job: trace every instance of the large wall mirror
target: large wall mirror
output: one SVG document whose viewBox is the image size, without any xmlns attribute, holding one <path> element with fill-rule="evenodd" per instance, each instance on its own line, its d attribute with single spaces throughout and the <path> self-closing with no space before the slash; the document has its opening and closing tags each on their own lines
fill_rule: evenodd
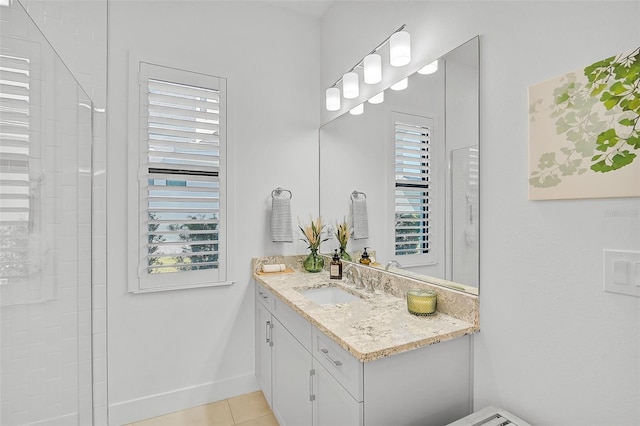
<svg viewBox="0 0 640 426">
<path fill-rule="evenodd" d="M 408 87 L 403 90 L 385 90 L 383 102 L 378 104 L 366 102 L 362 115 L 344 114 L 321 127 L 319 136 L 320 152 L 320 215 L 331 228 L 344 219 L 351 221 L 353 204 L 352 197 L 366 197 L 368 238 L 349 240 L 348 250 L 356 263 L 365 247 L 375 255 L 374 267 L 385 268 L 394 273 L 406 275 L 477 294 L 479 289 L 479 41 L 476 37 L 438 59 L 437 71 L 430 74 L 414 74 L 408 77 Z M 338 246 L 333 237 L 323 248 L 332 250 Z"/>
</svg>

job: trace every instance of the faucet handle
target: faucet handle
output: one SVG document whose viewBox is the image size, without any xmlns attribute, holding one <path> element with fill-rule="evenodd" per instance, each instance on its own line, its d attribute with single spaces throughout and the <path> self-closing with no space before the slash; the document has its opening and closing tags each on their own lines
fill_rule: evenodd
<svg viewBox="0 0 640 426">
<path fill-rule="evenodd" d="M 370 293 L 374 293 L 375 291 L 376 283 L 377 285 L 380 281 L 380 278 L 378 277 L 370 277 L 368 281 L 368 285 L 366 287 L 366 292 Z"/>
</svg>

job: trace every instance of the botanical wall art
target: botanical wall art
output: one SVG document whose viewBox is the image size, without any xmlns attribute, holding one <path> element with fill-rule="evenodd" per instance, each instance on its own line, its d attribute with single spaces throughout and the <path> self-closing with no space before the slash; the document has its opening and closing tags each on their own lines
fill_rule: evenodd
<svg viewBox="0 0 640 426">
<path fill-rule="evenodd" d="M 529 200 L 616 197 L 640 197 L 640 47 L 630 52 L 624 53 L 593 63 L 584 68 L 530 87 L 529 93 Z"/>
</svg>

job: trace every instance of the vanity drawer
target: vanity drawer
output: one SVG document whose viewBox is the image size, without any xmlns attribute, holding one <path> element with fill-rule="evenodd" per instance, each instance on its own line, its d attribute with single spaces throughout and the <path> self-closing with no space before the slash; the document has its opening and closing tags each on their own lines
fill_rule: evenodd
<svg viewBox="0 0 640 426">
<path fill-rule="evenodd" d="M 309 322 L 280 300 L 276 299 L 274 302 L 274 307 L 273 314 L 288 331 L 304 346 L 307 351 L 311 352 L 312 348 L 312 326 Z"/>
<path fill-rule="evenodd" d="M 357 402 L 363 402 L 363 364 L 342 348 L 330 338 L 319 330 L 314 327 L 313 332 L 313 355 L 326 369 L 353 397 Z"/>
<path fill-rule="evenodd" d="M 272 313 L 274 309 L 274 304 L 275 296 L 268 290 L 260 284 L 256 282 L 255 289 L 256 299 L 261 303 Z"/>
</svg>

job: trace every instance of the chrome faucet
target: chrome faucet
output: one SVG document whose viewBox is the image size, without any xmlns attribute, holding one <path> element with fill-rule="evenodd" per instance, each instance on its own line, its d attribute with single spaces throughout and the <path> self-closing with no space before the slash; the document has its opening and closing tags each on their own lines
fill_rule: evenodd
<svg viewBox="0 0 640 426">
<path fill-rule="evenodd" d="M 386 264 L 385 271 L 388 271 L 390 266 L 393 265 L 397 267 L 397 268 L 401 268 L 402 267 L 400 263 L 399 262 L 395 260 L 391 260 Z"/>
<path fill-rule="evenodd" d="M 355 286 L 356 289 L 362 289 L 365 287 L 363 283 L 361 274 L 358 268 L 348 263 L 345 269 L 345 274 L 347 278 L 347 282 L 352 282 Z M 358 277 L 356 279 L 354 275 Z"/>
</svg>

